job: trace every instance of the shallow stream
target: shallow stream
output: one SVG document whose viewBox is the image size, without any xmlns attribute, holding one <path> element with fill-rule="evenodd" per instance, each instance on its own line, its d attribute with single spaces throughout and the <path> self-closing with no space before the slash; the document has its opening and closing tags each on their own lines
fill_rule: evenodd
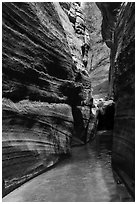
<svg viewBox="0 0 137 204">
<path fill-rule="evenodd" d="M 9 194 L 3 198 L 3 201 L 8 202 L 70 202 L 124 202 L 132 201 L 132 198 L 131 198 L 123 184 L 117 184 L 114 179 L 112 170 L 111 165 L 111 150 L 110 145 L 106 142 L 101 142 L 100 145 L 96 145 L 96 140 L 91 143 L 84 146 L 76 147 L 72 147 L 72 156 L 66 159 L 61 162 L 54 168 L 49 171 L 42 174 L 31 180 Z"/>
</svg>

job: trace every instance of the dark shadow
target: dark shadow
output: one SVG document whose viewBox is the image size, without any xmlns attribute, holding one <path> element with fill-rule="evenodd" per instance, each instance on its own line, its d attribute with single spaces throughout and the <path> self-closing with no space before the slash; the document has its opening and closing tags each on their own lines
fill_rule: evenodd
<svg viewBox="0 0 137 204">
<path fill-rule="evenodd" d="M 104 113 L 101 112 L 101 110 L 99 110 L 97 120 L 98 118 L 98 125 L 97 130 L 113 130 L 114 124 L 114 120 L 115 106 L 113 102 L 112 104 L 106 107 Z"/>
</svg>

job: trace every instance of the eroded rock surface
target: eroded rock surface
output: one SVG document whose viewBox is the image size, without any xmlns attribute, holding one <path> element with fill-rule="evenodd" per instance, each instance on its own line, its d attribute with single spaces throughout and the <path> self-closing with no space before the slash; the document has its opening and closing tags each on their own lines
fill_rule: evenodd
<svg viewBox="0 0 137 204">
<path fill-rule="evenodd" d="M 11 100 L 3 98 L 3 103 L 3 162 L 3 177 L 5 181 L 5 188 L 11 187 L 35 175 L 44 169 L 52 165 L 59 159 L 59 155 L 64 154 L 71 154 L 70 146 L 73 129 L 73 119 L 72 114 L 71 107 L 66 104 L 51 104 L 44 102 L 33 102 L 24 100 L 14 104 Z"/>
<path fill-rule="evenodd" d="M 85 15 L 85 20 L 87 27 L 88 31 L 90 34 L 90 42 L 89 59 L 90 63 L 88 63 L 87 68 L 89 70 L 90 74 L 91 86 L 92 86 L 94 98 L 106 98 L 104 97 L 108 95 L 109 86 L 108 82 L 108 78 L 110 63 L 110 50 L 107 46 L 103 39 L 101 31 L 102 17 L 101 13 L 99 9 L 96 4 L 97 3 L 91 2 L 83 2 L 82 9 Z"/>
<path fill-rule="evenodd" d="M 112 160 L 114 165 L 119 171 L 126 183 L 131 184 L 130 189 L 134 192 L 134 51 L 134 3 L 96 3 L 89 2 L 81 4 L 77 2 L 27 2 L 13 3 L 3 2 L 3 65 L 3 181 L 4 193 L 37 174 L 54 164 L 59 159 L 60 155 L 71 153 L 70 145 L 80 144 L 84 144 L 92 138 L 96 130 L 96 114 L 97 110 L 95 106 L 92 114 L 88 102 L 92 95 L 96 98 L 105 98 L 108 94 L 114 98 L 116 109 L 114 123 L 113 146 L 113 151 Z M 100 27 L 102 21 L 102 30 Z"/>
<path fill-rule="evenodd" d="M 87 67 L 88 67 L 90 63 L 89 60 L 90 39 L 89 33 L 86 27 L 86 25 L 85 16 L 83 11 L 79 2 L 75 2 L 65 3 L 60 2 L 60 4 L 63 9 L 63 11 L 59 9 L 59 5 L 55 3 L 55 4 L 58 8 L 58 12 L 60 17 L 65 31 L 71 54 L 72 54 L 73 62 L 75 63 L 77 70 L 79 70 L 83 71 L 84 74 L 88 76 L 88 71 L 89 71 Z"/>
<path fill-rule="evenodd" d="M 3 96 L 18 101 L 25 98 L 30 98 L 30 100 L 36 100 L 34 97 L 38 95 L 39 100 L 44 101 L 48 101 L 46 97 L 50 97 L 54 98 L 53 94 L 56 94 L 55 98 L 59 98 L 61 94 L 57 93 L 58 84 L 62 84 L 61 79 L 69 80 L 73 80 L 74 78 L 72 59 L 68 46 L 64 31 L 62 26 L 58 15 L 52 3 L 3 3 Z M 54 102 L 54 99 L 50 100 Z M 51 77 L 56 77 L 54 79 Z"/>
<path fill-rule="evenodd" d="M 4 189 L 3 193 L 7 193 L 11 189 L 55 163 L 59 160 L 60 155 L 64 154 L 71 153 L 71 142 L 74 131 L 74 119 L 71 106 L 78 106 L 87 98 L 87 94 L 90 88 L 90 80 L 86 71 L 83 62 L 82 46 L 85 41 L 85 30 L 83 30 L 84 33 L 76 33 L 82 23 L 77 19 L 77 23 L 74 27 L 70 21 L 68 12 L 71 7 L 72 3 L 64 3 L 60 4 L 56 2 L 23 2 L 17 3 L 3 2 L 2 6 L 3 16 L 3 44 L 3 106 L 3 185 Z M 80 12 L 75 16 L 83 15 L 80 10 L 80 5 L 76 3 Z M 83 52 L 87 55 L 88 49 Z M 76 64 L 74 58 L 78 60 Z M 86 129 L 83 126 L 83 131 Z"/>
<path fill-rule="evenodd" d="M 114 163 L 117 164 L 120 169 L 121 170 L 128 175 L 131 180 L 130 184 L 126 176 L 122 175 L 130 188 L 134 194 L 135 165 L 135 12 L 135 3 L 128 3 L 127 5 L 123 5 L 121 11 L 118 21 L 115 33 L 115 42 L 116 42 L 115 46 L 112 50 L 114 53 L 115 59 L 115 63 L 111 73 L 114 86 L 114 95 L 116 99 L 116 109 L 114 131 L 113 157 L 112 158 Z"/>
<path fill-rule="evenodd" d="M 119 174 L 123 179 L 134 196 L 134 176 L 135 165 L 134 167 L 135 159 L 134 145 L 135 143 L 135 3 L 115 3 L 114 5 L 110 3 L 97 3 L 102 12 L 103 16 L 102 33 L 107 44 L 111 49 L 111 55 L 110 59 L 111 63 L 110 74 L 110 95 L 114 97 L 116 107 L 114 123 L 113 140 L 113 148 L 112 161 Z M 104 25 L 108 25 L 107 27 Z"/>
</svg>

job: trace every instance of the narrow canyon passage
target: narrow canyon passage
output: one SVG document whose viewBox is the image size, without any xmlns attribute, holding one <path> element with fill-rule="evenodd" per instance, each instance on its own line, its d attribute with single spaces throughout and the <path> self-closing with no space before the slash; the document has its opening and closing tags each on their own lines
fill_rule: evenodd
<svg viewBox="0 0 137 204">
<path fill-rule="evenodd" d="M 132 198 L 130 197 L 123 184 L 116 184 L 113 175 L 111 167 L 111 155 L 110 144 L 102 142 L 97 150 L 96 140 L 85 146 L 76 147 L 72 148 L 72 156 L 66 159 L 60 163 L 56 167 L 49 171 L 42 174 L 37 177 L 26 183 L 3 198 L 4 203 L 5 202 L 66 202 L 103 202 L 132 201 Z"/>
<path fill-rule="evenodd" d="M 88 201 L 93 202 L 134 201 L 128 193 L 124 185 L 125 185 L 134 198 L 135 192 L 135 2 L 2 2 L 2 182 L 2 193 L 3 201 L 31 201 L 46 201 L 84 202 Z M 119 176 L 124 183 L 114 178 Z"/>
</svg>

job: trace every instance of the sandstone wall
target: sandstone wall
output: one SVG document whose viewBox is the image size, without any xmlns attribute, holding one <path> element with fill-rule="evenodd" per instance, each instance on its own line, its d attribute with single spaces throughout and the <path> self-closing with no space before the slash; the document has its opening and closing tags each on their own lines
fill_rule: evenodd
<svg viewBox="0 0 137 204">
<path fill-rule="evenodd" d="M 115 35 L 115 45 L 112 51 L 115 55 L 114 73 L 112 76 L 114 80 L 114 95 L 117 102 L 116 107 L 114 131 L 113 150 L 112 160 L 114 164 L 118 165 L 125 180 L 134 194 L 135 165 L 135 9 L 135 3 L 129 3 L 122 6 L 120 15 L 118 19 L 118 22 L 116 26 Z M 129 184 L 128 177 L 131 180 Z M 124 174 L 126 172 L 127 176 Z"/>
<path fill-rule="evenodd" d="M 61 79 L 66 79 L 73 80 L 74 78 L 72 59 L 68 46 L 64 31 L 62 26 L 58 15 L 52 3 L 3 3 L 3 72 L 3 96 L 11 99 L 15 101 L 18 101 L 25 98 L 30 98 L 30 100 L 36 100 L 35 96 L 39 98 L 39 100 L 44 101 L 48 101 L 48 99 L 52 98 L 51 101 L 60 101 L 60 97 L 64 97 L 58 91 L 58 85 L 62 84 Z"/>
<path fill-rule="evenodd" d="M 3 93 L 3 124 L 2 129 L 3 133 L 3 194 L 7 192 L 33 176 L 44 170 L 48 167 L 56 163 L 60 155 L 71 153 L 71 146 L 73 133 L 77 131 L 74 128 L 74 118 L 71 106 L 75 107 L 81 104 L 81 101 L 86 100 L 88 92 L 90 88 L 90 81 L 84 66 L 81 47 L 84 40 L 85 32 L 79 35 L 75 32 L 81 24 L 78 19 L 76 28 L 70 21 L 68 12 L 72 4 L 66 3 L 62 4 L 49 2 L 25 2 L 15 3 L 3 2 L 2 7 L 2 17 L 3 25 L 2 29 L 3 35 L 2 43 L 3 61 L 2 77 Z M 74 58 L 78 59 L 78 63 L 75 63 Z M 83 131 L 86 129 L 84 125 Z M 80 8 L 78 3 L 78 10 Z"/>
<path fill-rule="evenodd" d="M 13 103 L 10 99 L 3 98 L 3 122 L 2 126 L 3 130 L 3 142 L 2 146 L 3 150 L 3 164 L 2 162 L 3 167 L 2 171 L 3 177 L 5 184 L 5 189 L 7 193 L 10 187 L 10 191 L 16 186 L 36 175 L 51 166 L 58 161 L 59 155 L 64 154 L 70 154 L 71 150 L 70 147 L 73 130 L 73 119 L 72 114 L 71 107 L 66 104 L 51 104 L 44 102 L 32 102 L 25 100 L 23 100 L 17 103 Z"/>
<path fill-rule="evenodd" d="M 113 140 L 113 146 L 112 163 L 114 167 L 125 182 L 134 196 L 134 192 L 135 160 L 135 154 L 134 150 L 135 138 L 135 3 L 122 3 L 124 4 L 116 3 L 113 5 L 110 3 L 97 3 L 102 12 L 103 16 L 102 33 L 108 45 L 111 49 L 111 66 L 109 76 L 110 74 L 110 95 L 114 96 L 116 107 L 114 123 Z M 107 30 L 105 25 L 109 25 L 108 26 Z"/>
<path fill-rule="evenodd" d="M 108 79 L 110 63 L 110 50 L 107 46 L 103 39 L 101 31 L 102 17 L 101 12 L 97 6 L 96 3 L 92 2 L 83 2 L 82 8 L 83 12 L 85 15 L 85 20 L 87 28 L 90 34 L 90 43 L 89 58 L 90 62 L 88 65 L 88 69 L 90 73 L 91 87 L 92 85 L 94 99 L 95 98 L 103 98 L 108 95 L 108 90 L 109 92 L 108 85 Z"/>
</svg>

